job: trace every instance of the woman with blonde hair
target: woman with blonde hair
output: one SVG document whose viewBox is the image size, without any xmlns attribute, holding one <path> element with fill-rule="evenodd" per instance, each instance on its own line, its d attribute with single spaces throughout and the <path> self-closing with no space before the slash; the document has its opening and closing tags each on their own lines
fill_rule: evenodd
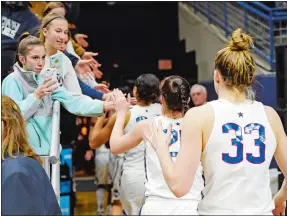
<svg viewBox="0 0 287 216">
<path fill-rule="evenodd" d="M 269 215 L 283 213 L 284 207 L 287 197 L 287 191 L 286 180 L 273 200 L 270 187 L 269 166 L 274 155 L 286 179 L 287 176 L 287 140 L 281 120 L 273 108 L 265 106 L 261 103 L 249 98 L 246 91 L 252 84 L 255 74 L 255 63 L 250 50 L 253 45 L 253 39 L 239 28 L 232 33 L 232 38 L 226 47 L 218 51 L 215 57 L 214 86 L 219 99 L 191 109 L 186 114 L 183 120 L 181 148 L 178 154 L 175 164 L 168 153 L 168 148 L 170 141 L 170 129 L 166 135 L 162 131 L 161 123 L 157 128 L 153 126 L 151 132 L 147 137 L 152 144 L 159 158 L 166 182 L 174 194 L 178 197 L 184 196 L 190 189 L 193 183 L 198 165 L 202 163 L 205 180 L 205 187 L 203 191 L 203 198 L 199 205 L 198 210 L 200 215 L 232 214 L 248 215 Z"/>
<path fill-rule="evenodd" d="M 73 36 L 75 38 L 76 42 L 73 40 L 72 42 L 73 46 L 76 51 L 77 55 L 81 56 L 84 54 L 85 50 L 84 48 L 87 48 L 89 44 L 88 43 L 85 39 L 89 37 L 88 36 L 84 34 L 80 34 L 76 32 L 75 31 L 75 25 L 69 23 L 69 29 L 74 33 Z M 50 13 L 53 13 L 66 17 L 67 11 L 67 9 L 63 3 L 59 2 L 53 2 L 54 1 L 47 3 L 47 4 L 42 13 L 42 17 L 43 17 Z"/>
<path fill-rule="evenodd" d="M 41 165 L 41 160 L 37 154 L 33 151 L 28 142 L 25 121 L 17 104 L 10 98 L 6 96 L 2 96 L 1 111 L 2 135 L 2 151 L 1 156 L 2 162 L 1 166 L 2 172 L 1 182 L 2 202 L 2 206 L 1 213 L 4 215 L 61 215 L 61 213 L 55 194 L 48 177 L 45 171 Z"/>
</svg>

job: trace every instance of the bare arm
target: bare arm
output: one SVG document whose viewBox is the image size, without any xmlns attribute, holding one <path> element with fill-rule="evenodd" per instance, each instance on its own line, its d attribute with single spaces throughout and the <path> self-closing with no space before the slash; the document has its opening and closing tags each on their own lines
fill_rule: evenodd
<svg viewBox="0 0 287 216">
<path fill-rule="evenodd" d="M 94 149 L 98 148 L 102 145 L 109 141 L 111 136 L 112 131 L 116 120 L 116 113 L 114 113 L 109 119 L 106 125 L 104 126 L 105 121 L 105 117 L 102 116 L 102 117 L 97 118 L 95 125 L 93 128 L 91 128 L 89 136 L 89 142 L 90 148 Z M 130 117 L 130 113 L 128 113 L 125 119 L 124 126 L 125 127 Z"/>
<path fill-rule="evenodd" d="M 113 154 L 120 154 L 125 152 L 131 149 L 139 144 L 143 139 L 143 132 L 148 120 L 145 120 L 138 123 L 131 129 L 128 133 L 124 134 L 124 122 L 126 118 L 127 113 L 125 111 L 123 112 L 118 112 L 114 127 L 112 131 L 111 137 L 110 140 L 110 148 Z"/>
<path fill-rule="evenodd" d="M 286 182 L 287 172 L 287 154 L 286 156 L 287 148 L 287 138 L 284 130 L 283 125 L 278 115 L 274 109 L 266 106 L 265 108 L 268 118 L 269 121 L 275 134 L 277 143 L 277 147 L 274 155 L 278 165 L 283 174 L 285 178 L 285 179 L 281 187 L 281 188 L 275 196 L 274 198 L 276 207 L 287 200 L 287 186 Z"/>
<path fill-rule="evenodd" d="M 181 197 L 185 195 L 190 189 L 193 183 L 194 177 L 198 167 L 200 160 L 202 149 L 202 125 L 203 113 L 201 108 L 193 108 L 188 111 L 183 119 L 182 130 L 181 147 L 179 152 L 175 164 L 172 160 L 169 152 L 168 145 L 164 145 L 167 147 L 156 150 L 163 172 L 166 181 L 169 187 L 176 197 Z M 160 130 L 159 133 L 163 133 Z M 158 144 L 162 146 L 162 144 Z"/>
</svg>

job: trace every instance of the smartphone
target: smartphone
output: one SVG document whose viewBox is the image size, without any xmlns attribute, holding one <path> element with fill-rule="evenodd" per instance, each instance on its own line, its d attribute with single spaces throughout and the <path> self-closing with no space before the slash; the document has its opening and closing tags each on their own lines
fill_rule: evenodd
<svg viewBox="0 0 287 216">
<path fill-rule="evenodd" d="M 57 76 L 57 72 L 55 68 L 47 68 L 45 71 L 45 77 L 47 78 L 48 77 L 52 77 L 52 80 L 54 80 L 58 81 Z"/>
<path fill-rule="evenodd" d="M 50 57 L 50 66 L 51 68 L 55 68 L 56 70 L 57 77 L 58 76 L 63 77 L 63 66 L 62 53 L 58 53 L 56 54 L 55 54 L 51 56 Z"/>
</svg>

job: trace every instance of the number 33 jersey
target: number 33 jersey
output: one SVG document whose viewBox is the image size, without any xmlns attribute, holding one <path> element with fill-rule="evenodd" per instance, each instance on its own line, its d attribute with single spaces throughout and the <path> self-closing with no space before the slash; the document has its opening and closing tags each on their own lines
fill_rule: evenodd
<svg viewBox="0 0 287 216">
<path fill-rule="evenodd" d="M 249 214 L 258 215 L 270 214 L 274 207 L 270 186 L 269 167 L 276 148 L 276 139 L 269 123 L 262 103 L 248 100 L 242 104 L 236 105 L 222 99 L 214 101 L 208 103 L 212 105 L 214 112 L 214 125 L 209 139 L 202 154 L 201 160 L 204 172 L 205 182 L 205 187 L 203 191 L 204 198 L 199 206 L 199 214 L 227 214 L 231 215 L 238 214 L 245 215 Z"/>
<path fill-rule="evenodd" d="M 193 185 L 188 193 L 184 196 L 178 199 L 169 188 L 167 184 L 163 175 L 161 167 L 160 162 L 155 151 L 148 141 L 146 144 L 146 157 L 145 155 L 146 163 L 146 173 L 147 181 L 145 185 L 146 187 L 146 197 L 160 198 L 181 200 L 192 200 L 198 202 L 198 204 L 202 197 L 201 191 L 202 192 L 204 185 L 202 174 L 202 167 L 200 164 L 197 170 L 196 175 L 194 179 Z M 172 130 L 171 132 L 172 134 L 169 148 L 170 156 L 175 163 L 177 155 L 180 150 L 181 141 L 181 132 L 182 118 L 176 119 L 171 119 L 164 116 L 159 116 L 154 118 L 154 123 L 158 128 L 158 121 L 161 120 L 162 124 L 163 130 L 166 134 L 169 123 L 172 125 Z"/>
</svg>

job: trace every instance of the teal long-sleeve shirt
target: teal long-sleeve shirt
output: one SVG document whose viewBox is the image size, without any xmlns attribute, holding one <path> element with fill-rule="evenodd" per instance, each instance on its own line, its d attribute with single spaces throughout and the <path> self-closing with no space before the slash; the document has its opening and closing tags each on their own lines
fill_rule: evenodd
<svg viewBox="0 0 287 216">
<path fill-rule="evenodd" d="M 59 87 L 50 95 L 45 96 L 41 99 L 37 99 L 34 94 L 39 85 L 44 81 L 44 77 L 33 72 L 24 71 L 16 63 L 14 66 L 14 71 L 3 80 L 2 87 L 2 95 L 6 95 L 15 101 L 19 106 L 27 124 L 27 131 L 29 142 L 31 146 L 38 155 L 49 155 L 52 130 L 52 116 L 53 102 L 57 100 L 70 112 L 79 116 L 101 116 L 103 113 L 103 102 L 98 100 L 94 100 L 87 96 L 83 95 L 73 95 L 63 87 Z"/>
</svg>

